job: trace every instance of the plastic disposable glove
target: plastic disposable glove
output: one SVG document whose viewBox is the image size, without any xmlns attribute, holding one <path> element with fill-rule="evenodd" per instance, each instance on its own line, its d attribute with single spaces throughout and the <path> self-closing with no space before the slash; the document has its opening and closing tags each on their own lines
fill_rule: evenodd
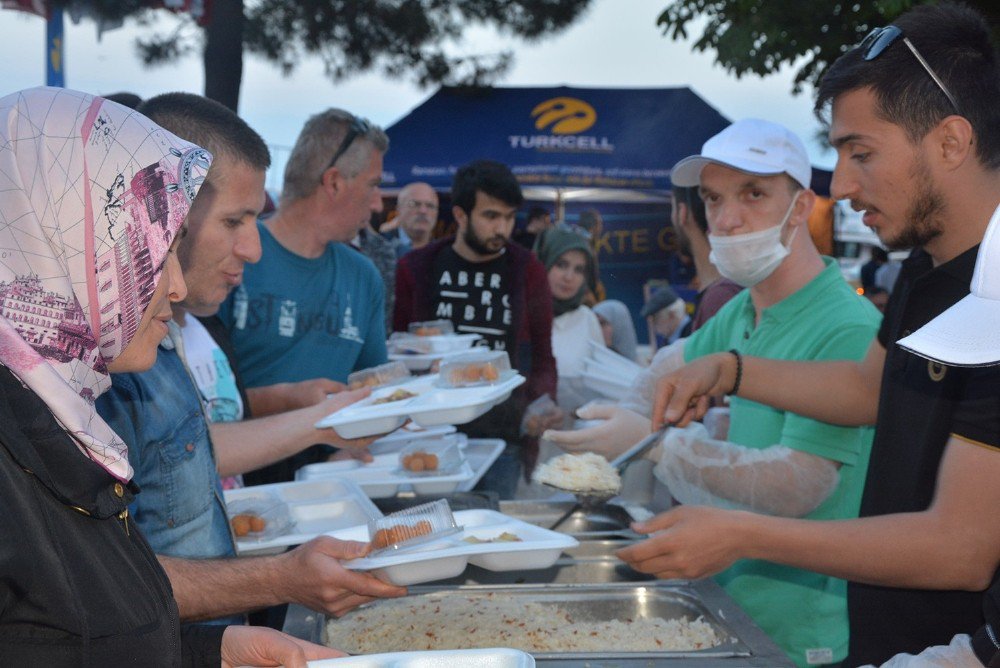
<svg viewBox="0 0 1000 668">
<path fill-rule="evenodd" d="M 683 429 L 671 428 L 663 439 L 660 458 L 653 474 L 667 486 L 674 498 L 683 503 L 749 510 L 783 517 L 803 517 L 817 508 L 835 489 L 839 481 L 838 465 L 827 459 L 778 445 L 762 449 L 749 448 L 726 441 L 711 439 L 703 424 L 694 423 Z"/>
<path fill-rule="evenodd" d="M 880 668 L 981 668 L 982 664 L 972 650 L 970 636 L 966 634 L 959 634 L 953 637 L 949 645 L 941 645 L 929 647 L 917 655 L 903 653 L 895 655 L 885 663 L 881 664 Z M 861 668 L 874 668 L 871 663 Z"/>
<path fill-rule="evenodd" d="M 582 419 L 606 420 L 601 425 L 573 431 L 546 430 L 542 437 L 554 443 L 564 450 L 570 452 L 592 452 L 602 455 L 608 459 L 612 459 L 651 433 L 650 419 L 645 416 L 615 405 L 592 402 L 578 409 L 577 414 Z"/>
<path fill-rule="evenodd" d="M 620 406 L 651 419 L 652 408 L 658 380 L 684 366 L 684 353 L 685 339 L 679 339 L 673 343 L 660 349 L 654 356 L 649 366 L 637 375 L 625 399 L 620 402 Z"/>
</svg>

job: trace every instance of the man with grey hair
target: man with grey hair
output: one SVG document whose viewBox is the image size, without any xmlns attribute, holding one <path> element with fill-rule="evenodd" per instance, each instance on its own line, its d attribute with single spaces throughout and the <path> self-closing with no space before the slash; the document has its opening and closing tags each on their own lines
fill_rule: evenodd
<svg viewBox="0 0 1000 668">
<path fill-rule="evenodd" d="M 388 138 L 380 128 L 341 109 L 330 109 L 308 119 L 289 157 L 278 207 L 272 216 L 258 223 L 263 251 L 261 262 L 246 267 L 242 285 L 231 294 L 218 313 L 231 334 L 240 374 L 249 388 L 322 377 L 345 383 L 350 372 L 386 362 L 384 307 L 385 290 L 381 277 L 371 261 L 348 244 L 382 207 L 380 189 L 383 155 L 388 147 Z"/>
<path fill-rule="evenodd" d="M 401 189 L 397 198 L 398 215 L 393 229 L 384 232 L 384 236 L 391 241 L 397 259 L 412 250 L 424 247 L 430 242 L 433 229 L 438 217 L 439 204 L 438 195 L 429 184 L 422 182 L 412 182 Z"/>
</svg>

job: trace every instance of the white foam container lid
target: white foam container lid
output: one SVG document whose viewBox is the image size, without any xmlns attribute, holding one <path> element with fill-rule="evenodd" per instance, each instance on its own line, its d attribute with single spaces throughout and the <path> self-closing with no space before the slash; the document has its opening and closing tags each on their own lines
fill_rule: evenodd
<svg viewBox="0 0 1000 668">
<path fill-rule="evenodd" d="M 375 390 L 370 397 L 342 409 L 322 419 L 315 424 L 316 428 L 334 428 L 342 438 L 358 438 L 388 433 L 402 426 L 409 420 L 424 428 L 445 425 L 464 424 L 473 420 L 508 398 L 513 390 L 525 382 L 525 377 L 512 372 L 496 384 L 464 388 L 444 388 L 437 385 L 438 374 L 424 376 L 396 385 Z M 401 389 L 414 393 L 414 397 L 382 404 L 374 404 L 375 400 L 391 394 Z"/>
<path fill-rule="evenodd" d="M 481 509 L 455 511 L 454 517 L 462 532 L 423 547 L 415 547 L 396 554 L 374 557 L 367 557 L 341 562 L 348 569 L 371 571 L 379 578 L 397 585 L 406 586 L 453 577 L 462 573 L 469 564 L 495 571 L 511 571 L 547 568 L 556 561 L 564 550 L 579 545 L 578 541 L 571 536 L 535 526 L 496 511 Z M 329 535 L 342 540 L 368 541 L 368 529 L 366 524 L 330 532 Z M 467 543 L 463 539 L 470 536 L 482 539 L 494 538 L 504 532 L 516 534 L 522 540 L 518 542 L 480 543 Z"/>
<path fill-rule="evenodd" d="M 399 451 L 413 442 L 402 442 L 388 446 L 373 456 L 373 463 L 363 463 L 357 460 L 348 460 L 313 464 L 301 467 L 296 473 L 296 480 L 307 481 L 349 477 L 370 498 L 385 498 L 401 492 L 413 491 L 418 494 L 445 494 L 457 491 L 469 491 L 475 486 L 507 446 L 502 439 L 464 439 L 465 463 L 462 468 L 448 475 L 436 476 L 426 475 L 419 477 L 399 473 Z"/>
<path fill-rule="evenodd" d="M 532 668 L 536 665 L 535 660 L 531 655 L 520 650 L 507 648 L 491 648 L 485 649 L 421 651 L 376 654 L 311 661 L 306 664 L 311 668 Z"/>
<path fill-rule="evenodd" d="M 300 544 L 329 531 L 354 526 L 373 517 L 381 517 L 382 513 L 356 483 L 349 479 L 341 478 L 327 478 L 321 480 L 280 483 L 225 490 L 224 499 L 227 505 L 239 501 L 273 496 L 288 506 L 293 523 L 287 532 L 264 540 L 248 537 L 236 538 L 236 548 L 239 555 L 259 554 L 281 552 L 287 547 Z"/>
</svg>

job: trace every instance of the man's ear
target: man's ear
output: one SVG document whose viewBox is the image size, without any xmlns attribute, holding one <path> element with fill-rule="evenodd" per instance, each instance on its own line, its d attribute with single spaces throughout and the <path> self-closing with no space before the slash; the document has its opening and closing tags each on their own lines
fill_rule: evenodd
<svg viewBox="0 0 1000 668">
<path fill-rule="evenodd" d="M 336 166 L 332 166 L 323 171 L 320 180 L 321 187 L 325 190 L 328 191 L 331 197 L 335 197 L 339 192 L 342 187 L 343 183 L 342 175 Z"/>
<path fill-rule="evenodd" d="M 456 205 L 452 207 L 452 211 L 453 217 L 460 229 L 464 229 L 468 222 L 468 214 L 459 206 Z"/>
<path fill-rule="evenodd" d="M 799 192 L 797 198 L 789 223 L 793 225 L 803 224 L 807 225 L 816 201 L 816 194 L 810 189 L 804 189 Z"/>
<path fill-rule="evenodd" d="M 953 115 L 944 119 L 931 131 L 930 136 L 932 149 L 936 155 L 934 157 L 940 160 L 945 170 L 952 170 L 962 165 L 965 161 L 974 151 L 973 145 L 974 133 L 969 121 L 961 116 Z"/>
</svg>

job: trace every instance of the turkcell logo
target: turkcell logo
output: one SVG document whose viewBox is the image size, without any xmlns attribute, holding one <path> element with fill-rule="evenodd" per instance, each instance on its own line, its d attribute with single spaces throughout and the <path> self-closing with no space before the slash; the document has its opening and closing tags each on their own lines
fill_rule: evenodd
<svg viewBox="0 0 1000 668">
<path fill-rule="evenodd" d="M 535 118 L 535 128 L 541 131 L 548 128 L 553 134 L 560 135 L 580 133 L 592 127 L 597 118 L 596 112 L 592 106 L 579 99 L 567 97 L 558 97 L 540 103 L 531 111 L 531 117 Z"/>
<path fill-rule="evenodd" d="M 559 97 L 546 100 L 535 106 L 529 116 L 534 119 L 535 130 L 547 131 L 551 134 L 521 135 L 510 135 L 508 139 L 512 148 L 518 148 L 560 152 L 590 152 L 609 153 L 614 150 L 614 146 L 607 137 L 602 137 L 580 134 L 591 128 L 597 120 L 597 113 L 591 105 L 580 99 L 568 97 Z"/>
</svg>

